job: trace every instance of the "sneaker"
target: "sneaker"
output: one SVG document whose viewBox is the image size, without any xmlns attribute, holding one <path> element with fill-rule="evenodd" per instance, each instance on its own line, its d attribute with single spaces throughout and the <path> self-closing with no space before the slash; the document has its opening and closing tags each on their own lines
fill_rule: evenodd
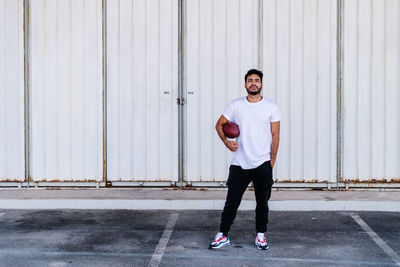
<svg viewBox="0 0 400 267">
<path fill-rule="evenodd" d="M 214 241 L 210 243 L 209 248 L 212 249 L 218 249 L 225 246 L 229 246 L 230 244 L 229 237 L 224 235 L 222 232 L 218 232 L 216 236 L 215 237 Z"/>
<path fill-rule="evenodd" d="M 264 233 L 257 233 L 257 235 L 255 239 L 255 244 L 257 248 L 261 250 L 265 250 L 269 248 L 268 244 L 265 237 Z"/>
</svg>

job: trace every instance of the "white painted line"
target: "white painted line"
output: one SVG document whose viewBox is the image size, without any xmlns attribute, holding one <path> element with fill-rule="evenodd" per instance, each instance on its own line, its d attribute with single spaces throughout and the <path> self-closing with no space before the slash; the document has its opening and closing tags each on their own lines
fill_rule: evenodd
<svg viewBox="0 0 400 267">
<path fill-rule="evenodd" d="M 49 266 L 52 267 L 62 267 L 67 265 L 67 263 L 65 262 L 50 262 Z"/>
<path fill-rule="evenodd" d="M 151 267 L 157 267 L 160 263 L 163 256 L 171 235 L 176 222 L 178 218 L 179 214 L 175 213 L 170 216 L 167 225 L 157 246 L 156 247 L 155 251 L 148 266 Z"/>
<path fill-rule="evenodd" d="M 351 216 L 364 230 L 375 242 L 388 256 L 390 256 L 397 265 L 400 266 L 400 256 L 389 246 L 366 224 L 357 214 L 352 214 Z"/>
<path fill-rule="evenodd" d="M 360 201 L 358 200 L 344 201 L 308 200 L 277 200 L 275 201 L 269 201 L 269 206 L 270 210 L 281 211 L 381 211 L 400 212 L 400 201 Z"/>
<path fill-rule="evenodd" d="M 6 214 L 7 213 L 0 213 L 0 217 Z"/>
</svg>

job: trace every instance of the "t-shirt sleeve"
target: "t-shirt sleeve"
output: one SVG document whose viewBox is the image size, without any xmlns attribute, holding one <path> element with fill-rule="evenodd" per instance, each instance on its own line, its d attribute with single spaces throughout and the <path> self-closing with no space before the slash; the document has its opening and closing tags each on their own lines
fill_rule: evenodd
<svg viewBox="0 0 400 267">
<path fill-rule="evenodd" d="M 222 114 L 228 121 L 233 121 L 234 119 L 234 105 L 232 101 L 225 109 Z"/>
<path fill-rule="evenodd" d="M 281 120 L 282 118 L 282 116 L 279 110 L 277 105 L 275 103 L 272 108 L 271 121 L 272 122 L 277 122 Z"/>
</svg>

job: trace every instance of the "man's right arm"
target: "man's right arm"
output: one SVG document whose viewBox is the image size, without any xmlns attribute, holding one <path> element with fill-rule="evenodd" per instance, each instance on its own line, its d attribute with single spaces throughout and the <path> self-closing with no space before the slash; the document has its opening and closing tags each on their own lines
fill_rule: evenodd
<svg viewBox="0 0 400 267">
<path fill-rule="evenodd" d="M 223 125 L 229 122 L 222 114 L 221 116 L 217 122 L 215 127 L 218 134 L 220 138 L 223 142 L 227 148 L 233 152 L 237 150 L 238 146 L 238 143 L 234 141 L 229 141 L 226 137 L 223 131 Z"/>
</svg>

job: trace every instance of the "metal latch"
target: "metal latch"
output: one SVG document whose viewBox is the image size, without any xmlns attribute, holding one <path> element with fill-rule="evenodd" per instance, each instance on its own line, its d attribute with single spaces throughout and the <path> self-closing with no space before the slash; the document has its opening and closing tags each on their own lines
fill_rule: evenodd
<svg viewBox="0 0 400 267">
<path fill-rule="evenodd" d="M 177 104 L 180 105 L 184 105 L 185 103 L 185 98 L 177 98 Z"/>
</svg>

